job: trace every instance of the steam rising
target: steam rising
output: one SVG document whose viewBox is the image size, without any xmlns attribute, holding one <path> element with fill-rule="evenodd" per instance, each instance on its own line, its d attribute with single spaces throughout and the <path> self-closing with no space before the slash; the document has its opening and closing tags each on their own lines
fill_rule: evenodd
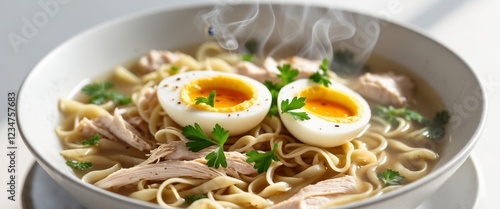
<svg viewBox="0 0 500 209">
<path fill-rule="evenodd" d="M 214 6 L 213 10 L 200 13 L 196 19 L 196 25 L 207 34 L 207 26 L 213 31 L 212 36 L 219 42 L 220 46 L 228 50 L 235 50 L 243 53 L 248 52 L 244 45 L 250 41 L 256 41 L 257 45 L 254 53 L 258 56 L 285 56 L 296 55 L 311 59 L 332 58 L 335 51 L 347 49 L 355 54 L 355 62 L 362 63 L 368 58 L 378 38 L 380 27 L 376 19 L 331 8 L 303 5 L 258 3 L 250 4 L 233 4 L 229 1 Z"/>
</svg>

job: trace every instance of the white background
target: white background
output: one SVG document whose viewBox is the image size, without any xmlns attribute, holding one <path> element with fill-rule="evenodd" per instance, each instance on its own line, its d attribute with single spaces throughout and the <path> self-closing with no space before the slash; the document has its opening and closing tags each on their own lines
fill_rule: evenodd
<svg viewBox="0 0 500 209">
<path fill-rule="evenodd" d="M 384 14 L 386 19 L 416 26 L 457 53 L 475 70 L 484 83 L 488 93 L 488 111 L 487 122 L 480 140 L 473 152 L 483 183 L 480 201 L 483 208 L 498 208 L 500 204 L 498 193 L 500 182 L 499 152 L 500 142 L 496 118 L 500 116 L 500 56 L 500 1 L 493 0 L 356 0 L 341 2 L 329 0 L 333 4 L 377 15 Z M 69 38 L 93 26 L 108 20 L 141 10 L 168 6 L 177 2 L 169 0 L 110 0 L 104 1 L 88 0 L 84 1 L 70 0 L 59 0 L 58 7 L 50 15 L 38 4 L 55 0 L 0 0 L 0 91 L 0 129 L 0 197 L 0 207 L 16 209 L 21 208 L 20 198 L 22 182 L 34 161 L 18 136 L 17 141 L 18 145 L 17 172 L 17 198 L 15 202 L 7 200 L 6 186 L 7 178 L 7 131 L 5 125 L 7 118 L 7 92 L 17 92 L 24 78 L 36 64 L 42 58 L 50 51 Z M 22 31 L 26 20 L 32 22 L 33 18 L 41 15 L 45 13 L 48 18 L 37 26 L 31 37 L 25 37 L 24 43 L 12 44 L 8 37 L 13 33 L 22 36 Z"/>
</svg>

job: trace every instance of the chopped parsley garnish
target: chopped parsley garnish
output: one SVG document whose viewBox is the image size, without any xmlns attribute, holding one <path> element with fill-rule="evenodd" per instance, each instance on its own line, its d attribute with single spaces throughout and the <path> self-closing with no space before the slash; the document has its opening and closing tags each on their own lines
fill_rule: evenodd
<svg viewBox="0 0 500 209">
<path fill-rule="evenodd" d="M 179 72 L 179 68 L 175 66 L 173 66 L 169 69 L 169 73 L 173 75 L 174 74 L 178 73 Z"/>
<path fill-rule="evenodd" d="M 301 97 L 299 98 L 295 97 L 290 101 L 287 99 L 282 101 L 281 104 L 281 112 L 290 114 L 294 119 L 303 121 L 305 120 L 309 120 L 310 118 L 306 112 L 292 112 L 292 110 L 294 110 L 302 108 L 304 105 L 305 107 L 305 97 Z"/>
<path fill-rule="evenodd" d="M 243 54 L 241 59 L 245 61 L 249 61 L 249 62 L 253 60 L 254 59 L 254 55 L 252 54 Z"/>
<path fill-rule="evenodd" d="M 125 105 L 131 102 L 131 98 L 119 92 L 117 92 L 110 89 L 115 85 L 112 82 L 108 81 L 100 83 L 92 83 L 87 85 L 83 87 L 82 92 L 83 92 L 89 96 L 90 96 L 90 103 L 98 105 L 102 104 L 110 100 L 119 105 Z"/>
<path fill-rule="evenodd" d="M 424 132 L 424 136 L 430 139 L 435 140 L 441 139 L 445 134 L 445 126 L 449 121 L 450 117 L 449 112 L 445 110 L 437 112 L 432 122 L 427 118 L 416 111 L 409 109 L 405 107 L 401 108 L 394 108 L 393 106 L 385 107 L 380 105 L 376 105 L 374 110 L 374 114 L 395 125 L 399 124 L 398 123 L 396 117 L 402 117 L 408 121 L 414 121 L 428 128 L 428 130 Z"/>
<path fill-rule="evenodd" d="M 87 139 L 83 141 L 82 140 L 82 145 L 89 146 L 97 146 L 99 144 L 100 136 L 99 134 L 94 134 L 94 135 Z"/>
<path fill-rule="evenodd" d="M 275 155 L 275 153 L 279 145 L 275 143 L 273 148 L 270 152 L 264 153 L 259 152 L 255 150 L 250 151 L 246 154 L 249 158 L 246 161 L 250 163 L 255 161 L 254 168 L 260 173 L 266 172 L 269 168 L 272 162 L 273 161 L 277 161 L 281 160 Z"/>
<path fill-rule="evenodd" d="M 433 120 L 428 126 L 428 131 L 424 132 L 424 135 L 429 138 L 433 140 L 437 140 L 443 138 L 445 134 L 445 125 L 449 122 L 450 116 L 448 111 L 439 111 L 441 112 L 437 112 Z"/>
<path fill-rule="evenodd" d="M 194 126 L 189 125 L 182 128 L 182 133 L 185 137 L 189 139 L 190 141 L 186 143 L 186 145 L 190 151 L 195 152 L 197 152 L 210 146 L 214 145 L 218 145 L 218 143 L 214 141 L 205 134 L 199 125 L 199 124 L 195 123 Z"/>
<path fill-rule="evenodd" d="M 198 104 L 203 103 L 209 105 L 209 106 L 214 107 L 214 103 L 216 94 L 216 90 L 212 90 L 209 95 L 207 99 L 207 97 L 197 97 L 196 99 L 196 103 L 194 104 Z"/>
<path fill-rule="evenodd" d="M 68 160 L 70 161 L 66 161 L 66 165 L 67 165 L 77 170 L 81 170 L 80 171 L 90 168 L 94 167 L 93 166 L 92 162 L 81 162 L 74 160 Z"/>
<path fill-rule="evenodd" d="M 309 77 L 309 79 L 317 83 L 321 84 L 326 87 L 328 87 L 331 83 L 328 73 L 328 59 L 325 58 L 319 68 L 319 71 L 316 72 Z"/>
<path fill-rule="evenodd" d="M 282 64 L 284 65 L 280 66 L 277 67 L 280 72 L 281 73 L 277 76 L 281 79 L 281 84 L 280 82 L 281 87 L 282 87 L 294 81 L 296 76 L 300 73 L 299 72 L 297 69 L 292 69 L 290 64 Z"/>
<path fill-rule="evenodd" d="M 216 168 L 217 169 L 221 166 L 225 168 L 227 167 L 227 163 L 225 155 L 223 146 L 226 142 L 229 136 L 229 131 L 226 130 L 218 124 L 216 124 L 211 133 L 215 140 L 213 140 L 205 134 L 198 123 L 195 123 L 194 126 L 189 125 L 182 128 L 182 133 L 185 137 L 189 139 L 190 141 L 186 143 L 186 147 L 193 152 L 197 152 L 214 145 L 218 147 L 213 151 L 208 154 L 205 158 L 207 161 L 207 166 Z M 254 168 L 260 173 L 267 171 L 270 166 L 272 161 L 277 161 L 281 160 L 275 155 L 275 153 L 278 147 L 276 143 L 273 148 L 270 152 L 265 153 L 261 153 L 254 150 L 251 151 L 246 154 L 249 157 L 246 162 L 255 162 Z"/>
<path fill-rule="evenodd" d="M 200 199 L 208 198 L 206 197 L 208 196 L 201 194 L 197 194 L 199 195 L 187 195 L 184 199 L 187 201 L 185 202 L 192 203 Z"/>
<path fill-rule="evenodd" d="M 279 111 L 277 105 L 277 99 L 279 92 L 281 88 L 278 84 L 273 84 L 273 83 L 269 81 L 265 81 L 264 84 L 269 90 L 272 96 L 272 100 L 270 109 L 268 115 L 273 116 L 279 116 Z"/>
<path fill-rule="evenodd" d="M 279 66 L 277 67 L 280 72 L 279 76 L 277 77 L 281 78 L 281 82 L 277 83 L 273 83 L 269 81 L 265 81 L 264 84 L 269 90 L 271 93 L 272 97 L 272 101 L 270 109 L 268 115 L 273 116 L 279 116 L 279 112 L 277 104 L 277 99 L 279 92 L 283 86 L 284 86 L 294 81 L 299 72 L 297 69 L 292 69 L 290 64 L 284 64 L 283 66 Z"/>
<path fill-rule="evenodd" d="M 253 61 L 258 50 L 259 46 L 257 41 L 253 40 L 250 40 L 245 43 L 243 52 L 242 53 L 241 58 L 243 61 L 247 61 L 249 62 Z"/>
<path fill-rule="evenodd" d="M 355 63 L 354 62 L 354 53 L 346 49 L 342 50 L 339 50 L 334 52 L 334 54 L 332 62 L 332 70 L 339 75 L 344 76 L 355 75 L 359 75 L 367 71 L 369 67 L 367 65 L 359 66 Z"/>
<path fill-rule="evenodd" d="M 397 117 L 403 117 L 405 120 L 410 121 L 414 121 L 419 123 L 425 125 L 428 123 L 428 119 L 417 111 L 411 110 L 405 107 L 400 108 L 396 108 L 392 106 L 386 107 L 380 105 L 376 105 L 374 110 L 375 114 L 376 115 L 391 123 L 392 124 L 396 125 L 398 124 Z"/>
<path fill-rule="evenodd" d="M 377 177 L 383 182 L 384 186 L 401 185 L 404 179 L 404 177 L 400 175 L 398 171 L 390 170 L 392 169 L 388 169 L 383 172 L 379 173 L 377 173 Z"/>
<path fill-rule="evenodd" d="M 211 133 L 215 140 L 215 141 L 210 138 L 204 133 L 199 124 L 195 123 L 194 126 L 189 125 L 182 128 L 182 134 L 191 141 L 186 143 L 188 150 L 193 152 L 197 152 L 206 148 L 214 145 L 218 146 L 215 150 L 209 153 L 205 158 L 209 167 L 219 168 L 221 166 L 225 168 L 227 165 L 226 158 L 224 154 L 223 145 L 227 140 L 229 136 L 229 132 L 223 128 L 218 124 L 216 124 Z"/>
</svg>

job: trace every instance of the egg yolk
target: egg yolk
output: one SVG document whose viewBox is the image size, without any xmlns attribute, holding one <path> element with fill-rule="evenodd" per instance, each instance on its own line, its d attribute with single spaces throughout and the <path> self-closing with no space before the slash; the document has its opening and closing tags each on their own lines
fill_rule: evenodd
<svg viewBox="0 0 500 209">
<path fill-rule="evenodd" d="M 247 100 L 251 99 L 243 92 L 238 91 L 236 90 L 224 88 L 215 88 L 211 89 L 201 89 L 197 91 L 191 92 L 189 96 L 190 96 L 191 100 L 196 100 L 196 98 L 200 97 L 204 97 L 208 98 L 211 92 L 211 91 L 215 90 L 216 94 L 214 102 L 214 107 L 217 108 L 222 108 L 231 107 L 239 104 Z"/>
<path fill-rule="evenodd" d="M 184 86 L 181 93 L 181 100 L 187 104 L 203 110 L 214 112 L 234 112 L 244 110 L 253 105 L 257 98 L 257 92 L 253 86 L 235 77 L 227 76 L 213 76 L 215 77 L 202 78 L 191 81 Z M 212 90 L 216 91 L 213 107 L 207 104 L 202 103 L 196 104 L 196 98 L 200 97 L 204 97 L 208 98 Z"/>
<path fill-rule="evenodd" d="M 308 99 L 310 100 L 306 100 L 305 108 L 317 114 L 328 117 L 344 117 L 353 116 L 352 110 L 351 110 L 347 107 L 337 102 L 324 99 Z"/>
<path fill-rule="evenodd" d="M 360 117 L 362 113 L 360 106 L 356 100 L 352 97 L 342 92 L 322 86 L 313 86 L 306 88 L 299 92 L 298 97 L 306 97 L 304 109 L 308 112 L 317 116 L 325 120 L 340 123 L 351 123 L 357 121 Z"/>
</svg>

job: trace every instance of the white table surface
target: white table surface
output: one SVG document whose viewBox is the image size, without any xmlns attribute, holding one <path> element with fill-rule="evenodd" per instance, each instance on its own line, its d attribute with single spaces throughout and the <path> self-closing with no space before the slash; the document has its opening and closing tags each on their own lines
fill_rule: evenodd
<svg viewBox="0 0 500 209">
<path fill-rule="evenodd" d="M 500 1 L 493 0 L 354 0 L 335 3 L 349 8 L 374 14 L 389 14 L 389 19 L 406 24 L 411 24 L 423 29 L 426 33 L 454 51 L 466 61 L 478 74 L 484 80 L 488 95 L 488 112 L 487 121 L 481 138 L 473 152 L 483 182 L 480 200 L 480 208 L 499 208 L 500 202 L 498 195 L 498 189 L 500 185 L 500 170 L 497 153 L 500 146 L 500 140 L 494 126 L 499 121 L 494 121 L 495 116 L 500 116 L 500 74 L 500 52 Z M 68 0 L 58 0 L 59 8 L 53 9 L 54 13 L 49 16 L 48 21 L 38 27 L 36 33 L 25 42 L 14 47 L 8 39 L 9 33 L 20 34 L 25 20 L 31 19 L 39 13 L 45 10 L 38 4 L 57 0 L 36 0 L 32 1 L 20 0 L 0 0 L 0 62 L 1 66 L 0 87 L 0 134 L 0 192 L 0 208 L 18 209 L 22 208 L 20 198 L 23 181 L 34 161 L 31 155 L 18 136 L 17 141 L 17 184 L 16 201 L 7 200 L 8 163 L 7 156 L 7 130 L 5 125 L 7 120 L 7 92 L 17 92 L 24 78 L 36 64 L 42 58 L 50 51 L 69 38 L 87 29 L 104 21 L 141 10 L 164 6 L 177 3 L 170 0 L 110 0 L 104 1 L 88 0 L 84 1 Z"/>
</svg>

